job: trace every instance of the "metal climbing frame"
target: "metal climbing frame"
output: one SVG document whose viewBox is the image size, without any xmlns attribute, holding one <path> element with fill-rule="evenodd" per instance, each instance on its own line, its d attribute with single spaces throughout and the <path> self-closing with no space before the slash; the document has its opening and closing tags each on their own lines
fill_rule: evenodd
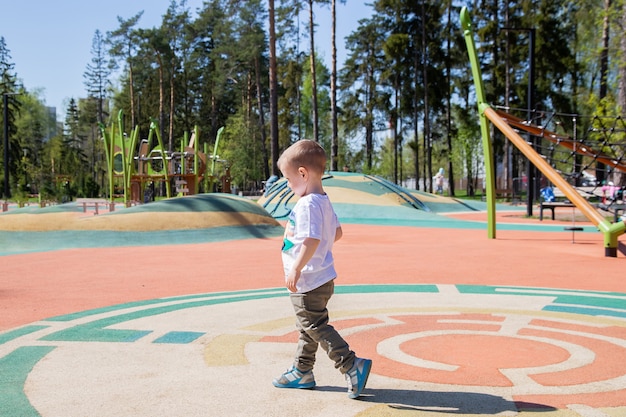
<svg viewBox="0 0 626 417">
<path fill-rule="evenodd" d="M 604 237 L 605 256 L 617 257 L 618 237 L 626 231 L 626 226 L 625 222 L 610 223 L 555 170 L 511 127 L 508 120 L 514 120 L 514 117 L 495 110 L 485 101 L 485 97 L 481 72 L 474 42 L 471 20 L 467 8 L 463 7 L 460 14 L 462 28 L 467 48 L 476 91 L 477 105 L 479 113 L 485 163 L 487 207 L 488 213 L 488 237 L 493 239 L 496 235 L 495 208 L 495 176 L 494 161 L 488 121 L 500 130 L 528 159 L 537 168 L 558 188 L 562 191 L 567 198 L 603 233 Z"/>
</svg>

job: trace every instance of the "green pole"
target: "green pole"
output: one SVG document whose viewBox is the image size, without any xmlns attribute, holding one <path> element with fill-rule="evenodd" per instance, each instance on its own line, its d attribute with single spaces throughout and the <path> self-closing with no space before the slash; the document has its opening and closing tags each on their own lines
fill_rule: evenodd
<svg viewBox="0 0 626 417">
<path fill-rule="evenodd" d="M 108 137 L 105 126 L 101 123 L 99 123 L 99 127 L 103 142 L 105 154 L 107 171 L 107 175 L 109 179 L 109 184 L 111 181 L 111 169 L 110 158 L 111 160 L 110 153 L 110 143 L 109 145 L 110 140 Z M 111 203 L 113 202 L 112 198 L 112 194 L 110 194 Z"/>
<path fill-rule="evenodd" d="M 214 146 L 214 150 L 212 155 L 211 168 L 210 192 L 212 192 L 213 187 L 215 180 L 215 167 L 218 149 L 219 144 L 222 132 L 223 132 L 224 128 L 225 127 L 220 127 L 218 130 L 216 137 L 216 141 Z"/>
<path fill-rule="evenodd" d="M 186 164 L 185 157 L 185 144 L 188 143 L 188 132 L 185 131 L 184 134 L 183 139 L 181 142 L 181 179 L 185 172 L 185 162 Z"/>
<path fill-rule="evenodd" d="M 127 164 L 126 149 L 126 142 L 124 136 L 123 110 L 118 111 L 118 127 L 119 131 L 118 133 L 120 140 L 120 144 L 122 151 L 122 166 L 123 192 L 123 200 L 126 207 L 128 206 L 127 177 L 127 172 L 126 168 Z"/>
<path fill-rule="evenodd" d="M 466 7 L 463 7 L 460 13 L 461 23 L 465 40 L 467 47 L 474 82 L 480 121 L 486 181 L 485 187 L 486 191 L 488 233 L 488 237 L 493 239 L 496 237 L 495 182 L 493 153 L 489 129 L 488 121 L 484 113 L 485 109 L 490 107 L 485 101 L 484 86 L 483 88 L 482 76 L 474 42 L 471 22 L 469 13 Z"/>
<path fill-rule="evenodd" d="M 160 133 L 158 124 L 154 119 L 151 122 L 150 128 L 156 135 L 160 150 L 163 163 L 166 191 L 167 198 L 171 198 L 172 194 L 171 193 L 171 188 L 169 170 L 167 157 L 166 153 Z"/>
<path fill-rule="evenodd" d="M 107 161 L 108 169 L 109 185 L 109 189 L 110 203 L 114 205 L 114 144 L 115 126 L 112 122 L 110 130 L 110 133 L 107 138 L 106 131 L 104 131 L 105 139 L 108 139 L 108 141 L 105 145 L 105 149 L 107 150 Z"/>
<path fill-rule="evenodd" d="M 128 148 L 128 152 L 129 152 L 125 167 L 126 177 L 126 186 L 130 195 L 131 192 L 131 184 L 132 176 L 135 172 L 135 163 L 133 155 L 137 148 L 137 144 L 139 135 L 139 126 L 135 126 L 131 134 L 130 141 Z M 123 136 L 121 140 L 124 140 Z"/>
<path fill-rule="evenodd" d="M 221 135 L 224 129 L 224 127 L 220 127 L 218 130 L 214 147 L 213 157 L 212 160 L 211 175 L 213 176 L 215 172 L 215 166 L 219 143 Z"/>
<path fill-rule="evenodd" d="M 205 192 L 206 193 L 210 193 L 210 187 L 208 165 L 209 152 L 208 151 L 208 143 L 204 143 L 203 146 L 203 151 L 206 156 L 207 160 L 206 166 L 205 169 L 203 181 Z"/>
<path fill-rule="evenodd" d="M 197 125 L 194 128 L 193 138 L 194 136 L 194 170 L 193 168 L 194 176 L 194 193 L 197 194 L 199 193 L 199 158 L 198 151 L 199 133 L 199 129 Z"/>
</svg>

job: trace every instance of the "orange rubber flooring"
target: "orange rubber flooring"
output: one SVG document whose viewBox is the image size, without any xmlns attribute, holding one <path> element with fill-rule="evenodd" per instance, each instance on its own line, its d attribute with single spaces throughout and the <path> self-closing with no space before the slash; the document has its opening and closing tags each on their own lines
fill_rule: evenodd
<svg viewBox="0 0 626 417">
<path fill-rule="evenodd" d="M 175 311 L 170 315 L 146 312 L 137 329 L 155 328 L 155 336 L 132 343 L 89 343 L 90 317 L 79 341 L 70 338 L 72 329 L 81 329 L 81 317 L 66 322 L 41 320 L 94 309 L 162 298 L 159 305 L 172 302 L 171 297 L 192 295 L 189 302 L 212 293 L 235 291 L 282 294 L 283 275 L 280 257 L 281 237 L 175 245 L 71 249 L 0 256 L 0 337 L 4 332 L 6 357 L 0 359 L 0 416 L 136 416 L 207 415 L 378 416 L 505 415 L 524 417 L 541 413 L 547 417 L 616 417 L 625 415 L 624 352 L 623 300 L 625 256 L 605 257 L 601 232 L 554 231 L 554 225 L 570 226 L 572 221 L 526 219 L 522 213 L 499 213 L 498 224 L 509 223 L 551 225 L 550 231 L 497 230 L 497 239 L 488 239 L 486 229 L 465 229 L 343 224 L 344 233 L 334 250 L 338 275 L 340 312 L 332 321 L 358 355 L 372 358 L 375 364 L 360 402 L 347 399 L 338 374 L 329 363 L 316 366 L 316 379 L 320 385 L 314 390 L 277 390 L 268 382 L 291 361 L 297 332 L 293 329 L 287 300 L 252 298 L 253 310 L 243 302 L 211 307 L 205 302 L 199 313 Z M 348 284 L 364 284 L 361 288 L 383 284 L 424 284 L 437 287 L 437 293 L 361 292 Z M 206 335 L 195 344 L 163 345 L 155 337 L 171 335 Z M 472 288 L 492 286 L 502 293 L 496 297 L 472 293 Z M 486 213 L 454 214 L 467 221 L 486 222 Z M 600 292 L 609 303 L 595 316 L 593 302 Z M 559 290 L 574 290 L 557 303 L 547 301 Z M 538 294 L 520 302 L 514 292 Z M 246 391 L 247 401 L 241 401 L 240 391 Z M 568 307 L 581 314 L 566 314 Z M 543 307 L 559 308 L 553 314 Z"/>
<path fill-rule="evenodd" d="M 180 295 L 230 290 L 256 289 L 282 286 L 282 267 L 280 261 L 281 238 L 272 238 L 183 245 L 78 249 L 21 254 L 0 257 L 0 331 L 13 328 L 54 316 L 127 302 Z M 390 284 L 417 283 L 499 285 L 624 292 L 624 271 L 626 260 L 620 251 L 617 258 L 604 257 L 602 233 L 543 232 L 529 231 L 497 231 L 496 239 L 488 239 L 486 230 L 468 230 L 344 224 L 344 237 L 335 246 L 334 252 L 339 276 L 336 284 Z M 506 213 L 498 215 L 498 222 L 541 223 L 535 219 Z M 457 215 L 468 220 L 485 221 L 486 213 Z M 571 222 L 544 220 L 543 224 L 571 226 Z"/>
</svg>

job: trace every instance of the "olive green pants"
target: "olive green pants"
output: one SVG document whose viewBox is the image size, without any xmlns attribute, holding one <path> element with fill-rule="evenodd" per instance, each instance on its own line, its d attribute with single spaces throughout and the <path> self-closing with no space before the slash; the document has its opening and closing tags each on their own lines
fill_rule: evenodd
<svg viewBox="0 0 626 417">
<path fill-rule="evenodd" d="M 289 294 L 296 316 L 296 326 L 300 333 L 294 365 L 302 372 L 307 372 L 314 367 L 317 349 L 321 346 L 338 369 L 344 374 L 352 368 L 356 354 L 350 349 L 348 344 L 334 328 L 329 323 L 327 304 L 334 292 L 334 281 L 332 280 L 327 283 L 309 292 L 300 294 L 296 293 Z"/>
</svg>

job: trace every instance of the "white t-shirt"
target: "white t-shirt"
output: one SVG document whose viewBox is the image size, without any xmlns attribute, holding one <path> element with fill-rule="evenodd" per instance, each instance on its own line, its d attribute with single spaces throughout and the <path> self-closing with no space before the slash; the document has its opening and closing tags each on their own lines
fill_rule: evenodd
<svg viewBox="0 0 626 417">
<path fill-rule="evenodd" d="M 289 215 L 284 237 L 282 252 L 282 260 L 286 277 L 289 273 L 299 252 L 302 248 L 302 244 L 307 237 L 321 240 L 314 255 L 301 272 L 301 276 L 296 285 L 297 293 L 304 293 L 317 288 L 336 277 L 332 249 L 337 229 L 340 225 L 336 214 L 327 195 L 317 194 L 310 194 L 300 198 Z"/>
</svg>

